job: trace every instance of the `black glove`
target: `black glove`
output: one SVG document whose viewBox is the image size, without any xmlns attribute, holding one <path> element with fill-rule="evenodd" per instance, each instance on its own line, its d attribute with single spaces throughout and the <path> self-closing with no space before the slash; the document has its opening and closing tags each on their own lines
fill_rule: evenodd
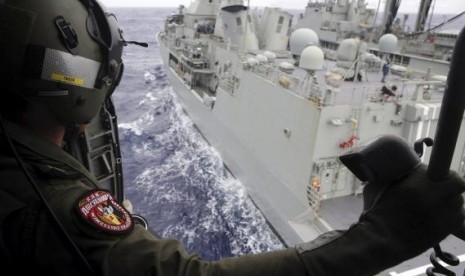
<svg viewBox="0 0 465 276">
<path fill-rule="evenodd" d="M 365 211 L 361 216 L 358 222 L 345 231 L 334 231 L 324 234 L 311 242 L 295 246 L 309 276 L 352 275 L 360 276 L 367 275 L 373 275 L 386 269 L 418 255 L 437 244 L 451 233 L 462 227 L 465 217 L 463 210 L 463 199 L 461 194 L 465 191 L 465 181 L 452 171 L 444 181 L 434 182 L 427 178 L 425 165 L 421 165 L 413 172 L 403 179 L 396 183 L 392 183 L 385 189 L 378 187 L 376 183 L 366 184 L 364 191 L 364 201 L 373 203 L 373 206 L 365 206 Z"/>
</svg>

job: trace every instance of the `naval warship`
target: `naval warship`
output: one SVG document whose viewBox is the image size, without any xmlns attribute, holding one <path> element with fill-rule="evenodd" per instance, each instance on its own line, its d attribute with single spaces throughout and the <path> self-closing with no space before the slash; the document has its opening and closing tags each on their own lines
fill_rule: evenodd
<svg viewBox="0 0 465 276">
<path fill-rule="evenodd" d="M 363 207 L 361 195 L 363 184 L 338 158 L 362 143 L 383 135 L 397 135 L 412 144 L 424 137 L 434 137 L 437 125 L 449 67 L 435 66 L 432 58 L 422 58 L 423 66 L 404 65 L 407 70 L 393 70 L 383 83 L 380 68 L 383 60 L 407 54 L 398 52 L 398 39 L 391 33 L 378 38 L 377 51 L 371 51 L 372 41 L 358 34 L 337 41 L 337 50 L 329 56 L 321 45 L 318 32 L 305 26 L 295 28 L 292 23 L 292 14 L 280 8 L 267 8 L 259 17 L 241 0 L 195 0 L 188 7 L 180 6 L 166 21 L 163 31 L 156 35 L 164 64 L 172 86 L 183 107 L 207 141 L 218 150 L 227 168 L 245 187 L 250 197 L 266 218 L 270 225 L 286 246 L 290 246 L 313 239 L 327 230 L 347 228 L 358 219 Z M 465 133 L 462 127 L 457 139 L 456 149 L 450 167 L 464 176 L 465 170 Z M 431 155 L 427 150 L 421 157 L 422 162 L 428 163 Z M 362 3 L 363 1 L 338 1 Z M 441 60 L 448 65 L 447 59 Z"/>
</svg>

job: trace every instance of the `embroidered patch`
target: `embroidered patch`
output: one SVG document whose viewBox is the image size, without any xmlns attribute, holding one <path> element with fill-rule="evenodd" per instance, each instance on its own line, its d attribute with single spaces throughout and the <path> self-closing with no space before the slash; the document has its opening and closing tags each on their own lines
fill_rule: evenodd
<svg viewBox="0 0 465 276">
<path fill-rule="evenodd" d="M 126 209 L 118 203 L 114 197 L 107 191 L 103 190 L 94 190 L 85 194 L 78 200 L 77 207 L 78 212 L 83 219 L 98 228 L 106 232 L 117 234 L 124 234 L 129 232 L 133 229 L 134 225 L 132 217 Z"/>
</svg>

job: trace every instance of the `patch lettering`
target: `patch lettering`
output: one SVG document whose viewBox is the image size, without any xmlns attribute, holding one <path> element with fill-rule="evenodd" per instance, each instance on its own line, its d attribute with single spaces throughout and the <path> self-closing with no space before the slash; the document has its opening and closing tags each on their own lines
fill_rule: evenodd
<svg viewBox="0 0 465 276">
<path fill-rule="evenodd" d="M 85 80 L 82 78 L 75 77 L 63 75 L 63 74 L 56 73 L 52 73 L 51 76 L 51 78 L 52 80 L 61 82 L 77 86 L 84 86 Z"/>
<path fill-rule="evenodd" d="M 118 234 L 124 234 L 129 232 L 133 229 L 134 225 L 132 217 L 126 209 L 118 203 L 114 197 L 106 190 L 93 190 L 85 194 L 77 201 L 77 211 L 84 220 L 97 228 L 109 233 Z"/>
</svg>

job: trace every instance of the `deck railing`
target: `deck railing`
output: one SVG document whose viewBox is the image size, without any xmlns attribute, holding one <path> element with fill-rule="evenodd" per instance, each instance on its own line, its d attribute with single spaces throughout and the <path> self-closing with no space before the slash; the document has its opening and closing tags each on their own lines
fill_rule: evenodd
<svg viewBox="0 0 465 276">
<path fill-rule="evenodd" d="M 358 105 L 369 102 L 380 102 L 393 101 L 400 103 L 413 100 L 419 102 L 436 103 L 441 101 L 445 83 L 438 81 L 427 81 L 421 80 L 413 81 L 405 79 L 399 76 L 391 76 L 392 80 L 390 85 L 394 84 L 398 87 L 395 97 L 385 97 L 381 95 L 381 90 L 383 83 L 374 81 L 370 82 L 352 83 L 348 82 L 342 83 L 340 88 L 332 87 L 326 84 L 324 77 L 320 73 L 318 78 L 312 76 L 300 68 L 296 68 L 294 73 L 288 73 L 281 70 L 271 63 L 260 63 L 252 66 L 247 64 L 244 53 L 239 53 L 238 48 L 230 45 L 221 39 L 213 35 L 208 35 L 211 41 L 215 46 L 224 48 L 236 53 L 244 65 L 243 69 L 251 72 L 284 89 L 288 90 L 289 92 L 308 100 L 320 107 L 332 105 Z M 220 78 L 220 87 L 232 95 L 237 87 L 237 78 L 223 74 Z M 181 54 L 183 50 L 176 46 L 176 42 L 171 36 L 175 34 L 166 34 L 161 36 L 162 40 L 165 42 L 172 52 Z"/>
<path fill-rule="evenodd" d="M 318 79 L 300 69 L 300 73 L 289 74 L 269 64 L 260 64 L 253 66 L 246 66 L 243 68 L 289 91 L 290 92 L 307 99 L 313 102 L 319 106 L 338 105 L 358 105 L 369 102 L 379 102 L 394 101 L 401 103 L 412 101 L 427 103 L 436 103 L 441 102 L 443 92 L 445 87 L 445 83 L 441 81 L 409 80 L 398 77 L 393 77 L 391 84 L 384 84 L 380 82 L 346 82 L 341 84 L 341 88 L 332 87 L 326 84 L 322 77 Z M 390 88 L 393 84 L 397 86 L 396 96 L 390 97 L 386 97 L 381 94 L 381 88 L 385 85 Z"/>
</svg>

